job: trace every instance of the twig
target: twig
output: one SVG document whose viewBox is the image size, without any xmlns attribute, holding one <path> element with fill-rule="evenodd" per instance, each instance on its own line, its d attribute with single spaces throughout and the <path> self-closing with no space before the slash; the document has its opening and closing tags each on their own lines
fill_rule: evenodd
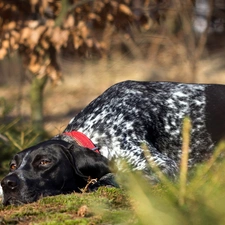
<svg viewBox="0 0 225 225">
<path fill-rule="evenodd" d="M 92 180 L 89 176 L 87 183 L 88 182 L 84 188 L 85 189 L 81 189 L 82 193 L 83 193 L 87 192 L 88 188 L 91 184 L 95 184 L 97 182 L 97 178 L 93 179 Z"/>
<path fill-rule="evenodd" d="M 1 139 L 5 142 L 9 142 L 9 139 L 5 136 L 1 134 L 0 135 L 0 139 Z"/>
</svg>

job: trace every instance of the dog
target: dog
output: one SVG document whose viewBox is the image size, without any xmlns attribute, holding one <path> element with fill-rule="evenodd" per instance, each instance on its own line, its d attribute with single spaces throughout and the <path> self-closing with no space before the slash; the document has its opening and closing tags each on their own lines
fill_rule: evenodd
<svg viewBox="0 0 225 225">
<path fill-rule="evenodd" d="M 140 171 L 151 180 L 157 179 L 150 165 L 149 160 L 159 167 L 164 174 L 172 179 L 176 179 L 180 166 L 182 143 L 182 129 L 183 119 L 188 116 L 191 120 L 192 126 L 190 134 L 190 144 L 188 166 L 191 167 L 208 159 L 212 155 L 214 147 L 224 135 L 225 127 L 224 117 L 225 113 L 225 86 L 213 84 L 189 84 L 170 82 L 155 82 L 125 81 L 114 85 L 94 100 L 71 120 L 63 133 L 59 134 L 51 139 L 24 150 L 15 155 L 10 164 L 10 172 L 1 182 L 3 190 L 3 205 L 30 203 L 36 201 L 41 197 L 76 192 L 80 192 L 86 187 L 90 192 L 101 186 L 118 186 L 114 178 L 114 174 L 110 164 L 113 161 L 118 171 L 123 170 L 123 159 L 135 170 Z M 149 150 L 149 155 L 144 154 L 143 145 Z M 94 178 L 95 182 L 91 182 Z"/>
</svg>

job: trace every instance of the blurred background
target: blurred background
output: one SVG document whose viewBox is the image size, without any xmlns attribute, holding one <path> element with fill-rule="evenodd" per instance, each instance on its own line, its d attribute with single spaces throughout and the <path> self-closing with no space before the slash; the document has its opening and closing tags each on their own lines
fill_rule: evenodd
<svg viewBox="0 0 225 225">
<path fill-rule="evenodd" d="M 12 154 L 29 146 L 34 143 L 62 132 L 71 118 L 96 97 L 113 84 L 124 80 L 167 81 L 201 83 L 218 83 L 225 84 L 225 0 L 80 0 L 0 0 L 0 174 L 5 172 L 8 161 Z"/>
</svg>

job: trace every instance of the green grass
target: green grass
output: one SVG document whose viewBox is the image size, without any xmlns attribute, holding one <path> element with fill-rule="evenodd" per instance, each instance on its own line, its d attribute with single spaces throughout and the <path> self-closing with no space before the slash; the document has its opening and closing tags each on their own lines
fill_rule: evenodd
<svg viewBox="0 0 225 225">
<path fill-rule="evenodd" d="M 8 224 L 13 223 L 11 224 L 23 223 L 48 225 L 57 224 L 99 224 L 106 223 L 110 224 L 113 220 L 116 223 L 124 223 L 129 220 L 133 217 L 130 207 L 129 200 L 125 193 L 121 189 L 109 188 L 101 188 L 97 191 L 92 193 L 86 194 L 88 193 L 80 194 L 75 193 L 68 195 L 60 195 L 52 197 L 47 197 L 39 200 L 38 202 L 21 206 L 11 206 L 5 207 L 1 206 L 0 216 L 2 219 L 2 223 Z"/>
</svg>

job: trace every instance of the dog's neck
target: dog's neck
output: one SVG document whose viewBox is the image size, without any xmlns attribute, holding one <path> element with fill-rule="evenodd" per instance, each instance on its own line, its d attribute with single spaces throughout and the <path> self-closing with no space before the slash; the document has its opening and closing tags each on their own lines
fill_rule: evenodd
<svg viewBox="0 0 225 225">
<path fill-rule="evenodd" d="M 69 132 L 65 132 L 60 135 L 56 136 L 54 139 L 56 138 L 57 139 L 59 138 L 65 141 L 70 143 L 75 141 L 77 144 L 85 148 L 87 148 L 98 153 L 100 153 L 98 147 L 96 147 L 90 139 L 84 134 L 78 131 L 71 131 Z"/>
</svg>

